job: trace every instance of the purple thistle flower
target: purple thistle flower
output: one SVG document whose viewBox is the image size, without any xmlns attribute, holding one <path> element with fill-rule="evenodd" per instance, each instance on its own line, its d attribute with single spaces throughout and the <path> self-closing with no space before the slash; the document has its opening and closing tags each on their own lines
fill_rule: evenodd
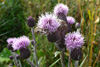
<svg viewBox="0 0 100 67">
<path fill-rule="evenodd" d="M 78 32 L 68 33 L 65 37 L 65 44 L 68 50 L 73 50 L 75 48 L 82 47 L 82 46 L 84 43 L 84 37 L 77 31 Z"/>
<path fill-rule="evenodd" d="M 47 13 L 46 14 L 41 16 L 40 18 L 39 16 L 39 20 L 37 26 L 42 29 L 46 30 L 46 28 L 49 32 L 53 32 L 57 30 L 56 29 L 60 26 L 60 22 L 59 24 L 56 20 L 57 19 L 55 15 Z"/>
<path fill-rule="evenodd" d="M 22 48 L 26 48 L 30 43 L 30 42 L 29 38 L 25 36 L 22 36 L 18 38 L 17 39 L 12 46 L 14 50 L 17 50 Z"/>
<path fill-rule="evenodd" d="M 16 38 L 8 38 L 7 41 L 8 44 L 12 44 L 18 39 Z"/>
<path fill-rule="evenodd" d="M 69 8 L 67 7 L 68 6 L 61 3 L 59 4 L 57 4 L 54 8 L 54 14 L 58 16 L 60 15 L 58 14 L 64 14 L 66 16 L 69 10 Z"/>
<path fill-rule="evenodd" d="M 70 24 L 74 24 L 75 23 L 75 19 L 73 17 L 69 16 L 67 16 L 67 22 Z"/>
</svg>

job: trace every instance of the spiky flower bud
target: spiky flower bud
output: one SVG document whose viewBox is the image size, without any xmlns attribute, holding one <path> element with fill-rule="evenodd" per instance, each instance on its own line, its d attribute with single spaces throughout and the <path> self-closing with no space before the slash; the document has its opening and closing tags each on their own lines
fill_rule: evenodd
<svg viewBox="0 0 100 67">
<path fill-rule="evenodd" d="M 30 50 L 27 48 L 21 48 L 20 51 L 20 58 L 25 59 L 29 58 L 31 54 Z"/>
<path fill-rule="evenodd" d="M 82 58 L 83 54 L 80 48 L 76 48 L 72 50 L 71 53 L 71 58 L 74 60 L 80 60 Z"/>
<path fill-rule="evenodd" d="M 12 44 L 8 44 L 7 47 L 9 50 L 13 50 Z"/>
<path fill-rule="evenodd" d="M 20 55 L 16 55 L 16 58 L 17 60 L 20 59 Z"/>
<path fill-rule="evenodd" d="M 36 23 L 35 22 L 34 20 L 30 15 L 27 19 L 27 23 L 29 27 L 34 27 Z"/>
<path fill-rule="evenodd" d="M 12 60 L 13 58 L 13 56 L 10 56 L 9 59 Z"/>
<path fill-rule="evenodd" d="M 34 40 L 31 40 L 31 44 L 34 45 L 35 41 L 34 43 Z"/>
</svg>

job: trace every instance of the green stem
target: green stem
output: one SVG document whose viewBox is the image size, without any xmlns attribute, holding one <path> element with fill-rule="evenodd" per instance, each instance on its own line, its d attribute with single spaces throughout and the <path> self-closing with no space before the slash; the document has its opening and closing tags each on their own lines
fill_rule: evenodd
<svg viewBox="0 0 100 67">
<path fill-rule="evenodd" d="M 35 52 L 36 62 L 36 66 L 38 67 L 38 63 L 37 56 L 36 44 L 36 42 L 34 32 L 34 28 L 31 28 L 32 36 L 33 36 L 34 44 L 33 44 L 35 48 Z M 33 58 L 34 58 L 34 57 L 33 56 Z"/>
<path fill-rule="evenodd" d="M 78 62 L 80 61 L 75 61 L 75 67 L 78 67 Z"/>
<path fill-rule="evenodd" d="M 60 54 L 61 62 L 62 67 L 65 67 L 65 63 L 64 59 L 65 61 L 64 55 L 64 51 L 61 51 L 61 56 Z"/>
<path fill-rule="evenodd" d="M 68 67 L 70 67 L 70 55 L 71 51 L 69 51 L 69 55 L 68 62 Z"/>
</svg>

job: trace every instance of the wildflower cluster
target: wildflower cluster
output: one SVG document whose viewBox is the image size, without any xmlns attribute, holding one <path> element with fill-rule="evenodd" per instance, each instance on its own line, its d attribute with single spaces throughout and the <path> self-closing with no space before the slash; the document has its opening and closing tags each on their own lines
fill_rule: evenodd
<svg viewBox="0 0 100 67">
<path fill-rule="evenodd" d="M 72 26 L 75 22 L 75 19 L 73 17 L 69 16 L 66 15 L 68 15 L 69 7 L 68 9 L 67 5 L 65 5 L 61 3 L 59 4 L 58 4 L 55 6 L 53 11 L 55 12 L 51 13 L 47 12 L 44 14 L 42 14 L 39 18 L 36 29 L 35 30 L 39 30 L 37 31 L 42 32 L 47 36 L 48 41 L 54 43 L 55 45 L 58 49 L 58 50 L 62 52 L 61 55 L 61 61 L 62 67 L 65 67 L 64 62 L 64 54 L 66 47 L 67 49 L 70 53 L 72 59 L 77 60 L 81 59 L 83 54 L 82 53 L 81 49 L 83 44 L 84 44 L 84 38 L 80 32 L 79 31 L 75 32 L 71 32 L 74 30 L 72 30 Z M 22 37 L 15 38 L 11 38 L 7 39 L 8 44 L 7 46 L 9 50 L 13 51 L 18 50 L 20 51 L 20 55 L 16 55 L 16 58 L 20 58 L 25 59 L 29 58 L 31 53 L 29 49 L 26 47 L 28 47 L 30 43 L 30 39 L 29 38 L 25 36 L 20 36 Z M 27 18 L 27 23 L 30 28 L 31 28 L 33 39 L 31 42 L 34 46 L 35 48 L 35 52 L 34 50 L 36 57 L 36 67 L 38 67 L 37 57 L 36 52 L 36 43 L 35 39 L 34 32 L 34 28 L 33 28 L 36 24 L 33 18 L 31 16 Z M 77 23 L 76 22 L 75 28 L 79 28 L 80 27 L 79 25 L 81 24 Z M 11 55 L 10 58 L 11 59 L 13 59 Z M 35 67 L 34 64 L 33 67 Z M 31 64 L 32 66 L 32 63 Z"/>
<path fill-rule="evenodd" d="M 8 49 L 9 49 L 12 51 L 20 50 L 20 51 L 21 56 L 24 51 L 25 53 L 25 49 L 27 52 L 28 48 L 27 47 L 30 43 L 30 42 L 29 38 L 25 36 L 20 36 L 22 37 L 15 38 L 11 38 L 7 39 L 8 45 Z M 27 56 L 27 58 L 31 55 L 29 53 L 31 52 L 29 51 L 25 54 L 24 55 L 24 56 L 27 55 L 28 52 L 29 56 Z M 22 54 L 21 51 L 21 50 L 23 50 Z M 11 47 L 13 49 L 10 49 Z M 23 58 L 22 56 L 21 58 Z"/>
<path fill-rule="evenodd" d="M 42 14 L 39 18 L 39 22 L 38 20 L 37 26 L 38 28 L 44 30 L 46 33 L 48 41 L 55 43 L 55 45 L 60 51 L 64 51 L 62 50 L 66 48 L 70 51 L 71 55 L 71 58 L 75 60 L 78 60 L 82 58 L 82 53 L 81 48 L 84 43 L 84 38 L 80 32 L 79 31 L 75 32 L 71 32 L 73 31 L 72 28 L 72 24 L 73 24 L 75 23 L 75 19 L 73 17 L 69 16 L 67 16 L 68 14 L 69 8 L 65 5 L 61 3 L 59 4 L 58 4 L 55 6 L 53 11 L 55 12 L 51 13 L 45 13 L 44 15 Z M 76 22 L 75 27 L 76 29 L 79 28 L 79 23 L 77 23 Z"/>
</svg>

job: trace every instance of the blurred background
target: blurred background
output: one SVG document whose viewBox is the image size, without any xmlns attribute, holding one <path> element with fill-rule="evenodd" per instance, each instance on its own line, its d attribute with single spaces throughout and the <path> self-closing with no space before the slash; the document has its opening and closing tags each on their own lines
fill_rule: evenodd
<svg viewBox="0 0 100 67">
<path fill-rule="evenodd" d="M 12 37 L 18 37 L 24 35 L 28 36 L 31 40 L 32 38 L 31 31 L 29 27 L 27 25 L 26 21 L 28 16 L 32 16 L 35 20 L 37 22 L 40 15 L 45 13 L 46 12 L 53 12 L 54 6 L 59 3 L 61 3 L 66 4 L 69 8 L 68 16 L 73 16 L 76 20 L 77 23 L 78 21 L 81 25 L 81 31 L 83 35 L 85 38 L 85 43 L 82 49 L 83 53 L 83 57 L 79 64 L 82 66 L 80 67 L 88 67 L 89 65 L 95 67 L 100 67 L 100 20 L 99 22 L 100 16 L 100 1 L 98 0 L 0 0 L 0 67 L 7 67 L 12 65 L 10 64 L 14 62 L 10 60 L 9 57 L 11 55 L 10 51 L 6 48 L 7 44 L 6 39 Z M 59 59 L 59 52 L 58 52 L 56 47 L 52 43 L 48 42 L 46 36 L 42 36 L 39 34 L 34 34 L 36 35 L 37 47 L 37 52 L 39 67 L 61 67 L 61 65 Z M 24 59 L 24 61 L 22 60 L 21 62 L 23 66 L 24 67 L 31 67 Z M 65 59 L 66 67 L 67 67 L 68 61 L 68 51 L 66 51 L 65 55 Z M 75 67 L 73 62 L 75 61 L 71 60 L 71 67 Z M 32 50 L 32 55 L 34 55 L 34 53 Z M 74 23 L 73 27 L 74 29 L 74 25 L 75 25 Z"/>
</svg>

